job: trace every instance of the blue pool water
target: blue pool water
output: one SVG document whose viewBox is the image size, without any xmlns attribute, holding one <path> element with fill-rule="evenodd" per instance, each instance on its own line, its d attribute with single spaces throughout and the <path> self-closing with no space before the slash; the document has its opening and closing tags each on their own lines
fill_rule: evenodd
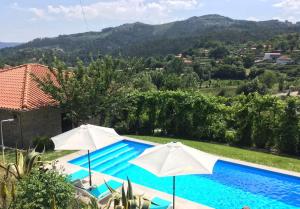
<svg viewBox="0 0 300 209">
<path fill-rule="evenodd" d="M 293 209 L 300 208 L 300 178 L 290 176 L 241 165 L 227 162 L 219 160 L 215 165 L 213 175 L 189 175 L 176 177 L 176 195 L 189 200 L 218 209 L 240 209 L 246 205 L 253 209 Z M 126 180 L 127 175 L 132 182 L 151 188 L 172 194 L 172 177 L 166 177 L 160 178 L 143 169 L 127 162 L 135 158 L 152 145 L 143 144 L 130 141 L 124 140 L 117 143 L 91 153 L 91 167 L 93 171 L 99 172 L 114 176 Z M 88 168 L 87 156 L 84 155 L 69 162 L 87 168 Z"/>
</svg>

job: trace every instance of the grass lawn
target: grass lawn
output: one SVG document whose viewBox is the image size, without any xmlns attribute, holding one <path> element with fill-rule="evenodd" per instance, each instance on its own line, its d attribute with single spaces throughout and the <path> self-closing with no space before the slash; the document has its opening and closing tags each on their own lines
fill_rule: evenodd
<svg viewBox="0 0 300 209">
<path fill-rule="evenodd" d="M 45 152 L 42 156 L 42 160 L 47 161 L 51 161 L 63 156 L 64 156 L 73 152 L 74 151 L 48 151 L 50 152 Z M 15 162 L 15 151 L 9 150 L 5 150 L 5 161 L 8 162 Z M 2 152 L 0 158 L 0 163 L 2 163 Z M 24 156 L 25 158 L 25 154 L 24 152 Z"/>
<path fill-rule="evenodd" d="M 75 151 L 48 151 L 50 152 L 45 152 L 42 156 L 42 160 L 45 161 L 51 161 L 63 156 L 64 156 L 73 152 Z M 5 150 L 5 161 L 6 163 L 15 162 L 15 151 L 9 150 Z M 0 178 L 3 173 L 5 171 L 2 169 L 0 169 Z M 2 152 L 0 158 L 0 162 L 2 165 L 3 160 L 2 159 Z M 25 153 L 24 156 L 25 158 Z"/>
<path fill-rule="evenodd" d="M 284 169 L 293 171 L 300 172 L 300 159 L 289 157 L 281 156 L 254 151 L 223 145 L 203 142 L 188 140 L 173 138 L 156 137 L 144 136 L 140 136 L 130 135 L 129 137 L 135 138 L 147 141 L 159 143 L 165 143 L 175 141 L 179 141 L 187 145 L 203 151 L 208 153 L 215 154 L 221 156 L 253 163 Z"/>
</svg>

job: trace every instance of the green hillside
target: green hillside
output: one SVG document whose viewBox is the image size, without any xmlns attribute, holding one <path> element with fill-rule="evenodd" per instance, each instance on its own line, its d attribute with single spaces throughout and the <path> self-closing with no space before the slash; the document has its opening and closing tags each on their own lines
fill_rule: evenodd
<svg viewBox="0 0 300 209">
<path fill-rule="evenodd" d="M 141 23 L 125 24 L 118 27 L 104 29 L 100 32 L 91 32 L 68 35 L 63 35 L 53 38 L 39 38 L 19 46 L 0 50 L 0 59 L 7 64 L 19 64 L 25 62 L 42 62 L 48 57 L 54 55 L 72 65 L 78 57 L 84 61 L 89 60 L 91 56 L 98 57 L 96 56 L 107 54 L 129 56 L 155 56 L 179 53 L 188 48 L 192 47 L 197 43 L 209 40 L 216 40 L 231 43 L 244 43 L 250 41 L 268 40 L 276 35 L 293 32 L 300 32 L 300 23 L 294 24 L 287 22 L 282 22 L 275 20 L 258 22 L 241 20 L 236 20 L 217 15 L 207 15 L 198 17 L 192 17 L 186 20 L 158 25 L 150 25 Z"/>
</svg>

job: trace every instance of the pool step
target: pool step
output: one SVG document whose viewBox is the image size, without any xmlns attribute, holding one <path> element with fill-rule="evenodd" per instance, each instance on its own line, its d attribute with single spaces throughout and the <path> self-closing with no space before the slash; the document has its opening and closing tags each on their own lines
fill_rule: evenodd
<svg viewBox="0 0 300 209">
<path fill-rule="evenodd" d="M 104 173 L 108 173 L 108 171 L 114 169 L 118 168 L 123 167 L 124 164 L 129 163 L 127 162 L 134 158 L 139 154 L 137 153 L 133 153 L 131 154 L 126 157 L 122 159 L 120 159 L 114 163 L 114 164 L 110 166 L 105 168 L 105 169 L 100 172 Z"/>
<path fill-rule="evenodd" d="M 123 152 L 125 150 L 132 149 L 127 145 L 123 145 L 125 146 L 117 147 L 117 148 L 104 153 L 99 154 L 101 155 L 96 156 L 93 158 L 91 158 L 91 163 L 93 164 L 94 162 L 101 161 L 102 158 L 106 159 L 108 156 L 112 156 L 116 154 L 116 153 Z M 88 165 L 88 160 L 87 158 L 85 162 L 80 164 L 80 166 L 85 167 L 89 166 Z"/>
<path fill-rule="evenodd" d="M 90 153 L 91 160 L 92 159 L 96 158 L 100 155 L 102 156 L 107 154 L 118 149 L 129 145 L 124 143 L 120 142 L 122 143 L 115 144 L 115 145 L 111 147 L 105 148 L 102 150 L 97 150 Z M 86 154 L 81 157 L 70 161 L 70 163 L 72 163 L 81 166 L 86 163 L 88 162 L 88 155 Z"/>
<path fill-rule="evenodd" d="M 126 169 L 131 166 L 132 166 L 131 162 L 130 164 L 129 161 L 134 159 L 136 157 L 142 153 L 142 152 L 139 151 L 135 157 L 133 157 L 130 159 L 125 163 L 124 163 L 121 165 L 117 167 L 112 168 L 106 171 L 106 174 L 111 175 L 113 176 L 122 171 Z"/>
<path fill-rule="evenodd" d="M 116 158 L 116 160 L 112 162 L 112 163 L 105 166 L 101 165 L 98 166 L 93 169 L 99 172 L 103 172 L 104 173 L 105 171 L 115 167 L 116 166 L 121 165 L 119 164 L 125 163 L 139 154 L 139 152 L 135 151 L 134 152 L 130 152 L 129 154 L 122 156 L 122 158 Z"/>
<path fill-rule="evenodd" d="M 125 147 L 130 146 L 127 144 L 119 144 L 118 146 L 114 146 L 109 149 L 106 150 L 99 155 L 97 152 L 98 151 L 96 151 L 92 153 L 91 154 L 91 160 L 98 158 L 100 156 L 102 156 L 118 150 Z M 93 156 L 94 154 L 95 156 L 95 157 Z"/>
<path fill-rule="evenodd" d="M 107 155 L 100 157 L 95 160 L 91 161 L 91 165 L 93 168 L 96 164 L 97 165 L 101 163 L 104 163 L 109 160 L 115 158 L 115 157 L 132 150 L 134 148 L 132 148 L 128 146 L 118 150 L 119 151 L 112 152 Z M 83 165 L 82 166 L 87 168 L 88 166 L 88 162 Z"/>
<path fill-rule="evenodd" d="M 128 163 L 126 163 L 123 165 L 116 168 L 113 168 L 106 171 L 106 174 L 113 176 L 122 171 L 126 169 L 132 165 L 133 164 L 131 164 L 127 162 Z"/>
<path fill-rule="evenodd" d="M 94 162 L 92 162 L 92 166 L 91 168 L 93 169 L 98 166 L 101 165 L 106 164 L 116 159 L 125 154 L 129 153 L 133 150 L 135 149 L 133 148 L 127 148 L 126 150 L 122 150 L 122 152 L 114 153 L 110 156 L 108 157 L 107 155 L 104 159 L 104 160 L 101 161 L 96 163 Z"/>
</svg>

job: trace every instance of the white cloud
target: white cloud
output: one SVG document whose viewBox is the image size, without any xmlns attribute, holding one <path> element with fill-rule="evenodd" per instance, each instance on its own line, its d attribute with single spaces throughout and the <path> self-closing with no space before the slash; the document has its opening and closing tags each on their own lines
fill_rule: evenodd
<svg viewBox="0 0 300 209">
<path fill-rule="evenodd" d="M 289 10 L 299 10 L 300 8 L 300 1 L 298 0 L 282 0 L 277 3 L 273 4 L 274 7 L 283 8 Z"/>
<path fill-rule="evenodd" d="M 283 21 L 287 20 L 291 22 L 295 22 L 299 21 L 300 17 L 300 0 L 280 0 L 272 6 L 281 10 L 281 13 L 276 19 Z"/>
<path fill-rule="evenodd" d="M 70 5 L 49 5 L 45 8 L 33 8 L 27 9 L 37 18 L 65 18 L 70 20 L 77 19 L 82 19 L 82 11 L 83 9 L 86 18 L 89 19 L 112 20 L 121 21 L 146 21 L 150 23 L 154 23 L 163 22 L 172 18 L 170 14 L 175 11 L 190 10 L 198 8 L 202 5 L 199 0 L 154 0 L 150 1 L 148 0 L 116 0 L 106 1 L 100 0 L 95 3 L 84 5 L 83 4 L 82 8 L 80 4 Z"/>
<path fill-rule="evenodd" d="M 44 10 L 43 9 L 33 8 L 29 8 L 28 11 L 33 13 L 36 17 L 40 18 L 44 18 L 45 16 L 46 15 Z"/>
<path fill-rule="evenodd" d="M 17 2 L 13 2 L 10 6 L 12 9 L 28 13 L 32 14 L 33 16 L 33 17 L 29 19 L 31 20 L 44 19 L 50 19 L 50 17 L 49 17 L 44 9 L 36 8 L 35 7 L 27 8 L 21 7 Z"/>
</svg>

